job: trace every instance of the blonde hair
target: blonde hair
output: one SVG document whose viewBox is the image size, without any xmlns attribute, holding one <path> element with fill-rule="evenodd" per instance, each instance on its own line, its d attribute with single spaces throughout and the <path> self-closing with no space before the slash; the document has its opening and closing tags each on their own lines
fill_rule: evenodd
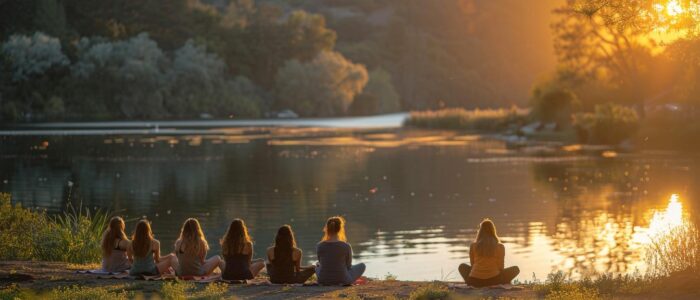
<svg viewBox="0 0 700 300">
<path fill-rule="evenodd" d="M 500 239 L 498 238 L 496 228 L 494 222 L 487 218 L 480 223 L 479 228 L 476 239 L 475 246 L 476 251 L 479 256 L 484 256 L 488 257 L 495 256 L 497 247 L 500 243 Z"/>
<path fill-rule="evenodd" d="M 343 241 L 347 241 L 345 230 L 345 219 L 341 216 L 333 216 L 328 219 L 325 225 L 323 230 L 324 234 L 322 241 L 326 241 L 330 239 L 332 235 L 336 235 L 338 240 Z"/>
<path fill-rule="evenodd" d="M 138 257 L 146 257 L 151 246 L 151 244 L 154 238 L 151 229 L 150 222 L 144 219 L 138 222 L 136 226 L 134 234 L 132 236 L 132 241 L 131 246 L 135 256 Z"/>
<path fill-rule="evenodd" d="M 125 225 L 124 220 L 120 217 L 116 216 L 111 218 L 108 225 L 103 234 L 101 244 L 102 251 L 103 257 L 110 256 L 114 247 L 114 242 L 117 238 L 128 241 L 128 239 L 125 233 Z"/>
<path fill-rule="evenodd" d="M 180 243 L 180 248 L 183 248 L 185 252 L 191 251 L 195 253 L 199 253 L 203 251 L 208 251 L 209 247 L 202 230 L 200 224 L 197 219 L 193 218 L 188 218 L 184 223 L 181 229 L 180 234 L 177 241 L 181 242 Z"/>
<path fill-rule="evenodd" d="M 222 249 L 222 254 L 225 256 L 237 254 L 241 254 L 245 247 L 246 243 L 253 243 L 248 233 L 248 231 L 244 221 L 241 219 L 234 219 L 230 224 L 230 225 L 220 242 Z"/>
</svg>

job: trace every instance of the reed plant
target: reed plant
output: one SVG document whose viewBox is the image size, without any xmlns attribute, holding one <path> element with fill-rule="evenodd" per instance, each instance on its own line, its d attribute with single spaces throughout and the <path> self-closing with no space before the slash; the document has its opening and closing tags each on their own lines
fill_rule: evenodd
<svg viewBox="0 0 700 300">
<path fill-rule="evenodd" d="M 462 130 L 468 130 L 488 132 L 496 132 L 503 131 L 511 127 L 523 125 L 527 122 L 528 110 L 513 107 L 509 109 L 480 109 L 468 110 L 461 108 L 451 108 L 438 110 L 420 111 L 411 112 L 404 125 L 413 127 L 431 129 Z"/>
<path fill-rule="evenodd" d="M 647 267 L 648 265 L 647 275 L 655 277 L 664 277 L 682 273 L 697 274 L 700 269 L 700 231 L 695 223 L 691 222 L 683 222 L 682 224 L 669 229 L 666 233 L 654 236 L 647 247 L 646 252 Z"/>
<path fill-rule="evenodd" d="M 44 211 L 35 210 L 24 208 L 20 204 L 12 205 L 10 194 L 0 194 L 0 260 L 29 260 L 58 261 L 76 263 L 92 263 L 99 262 L 101 257 L 100 241 L 102 232 L 106 227 L 110 214 L 105 211 L 97 210 L 93 212 L 81 205 L 77 207 L 70 204 L 63 213 L 51 216 Z"/>
</svg>

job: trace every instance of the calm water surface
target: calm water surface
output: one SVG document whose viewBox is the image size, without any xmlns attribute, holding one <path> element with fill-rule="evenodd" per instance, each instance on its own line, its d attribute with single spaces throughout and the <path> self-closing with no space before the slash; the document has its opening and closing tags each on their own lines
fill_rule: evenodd
<svg viewBox="0 0 700 300">
<path fill-rule="evenodd" d="M 0 137 L 0 191 L 12 193 L 13 201 L 58 213 L 70 203 L 115 211 L 127 218 L 129 232 L 140 217 L 152 219 L 155 235 L 169 251 L 184 218 L 195 217 L 201 221 L 214 255 L 219 253 L 217 242 L 233 217 L 245 218 L 255 242 L 258 258 L 272 241 L 278 225 L 292 224 L 307 262 L 315 260 L 315 249 L 326 217 L 338 214 L 348 218 L 348 235 L 357 260 L 368 264 L 368 276 L 381 277 L 391 273 L 404 280 L 458 279 L 457 264 L 468 261 L 468 248 L 482 217 L 493 218 L 507 250 L 506 265 L 520 265 L 522 280 L 545 277 L 547 273 L 560 270 L 575 276 L 603 272 L 626 273 L 644 269 L 643 249 L 651 232 L 676 223 L 683 216 L 692 216 L 700 198 L 700 161 L 696 155 L 672 153 L 640 153 L 607 157 L 508 150 L 502 142 L 467 135 L 399 130 L 363 131 L 300 128 L 254 129 L 234 129 L 171 131 L 167 135 L 103 134 Z M 670 200 L 672 194 L 679 194 L 678 199 Z"/>
</svg>

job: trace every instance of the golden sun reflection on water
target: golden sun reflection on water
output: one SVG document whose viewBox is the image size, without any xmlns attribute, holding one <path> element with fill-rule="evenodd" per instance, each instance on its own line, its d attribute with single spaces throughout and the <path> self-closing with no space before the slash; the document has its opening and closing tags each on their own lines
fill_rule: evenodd
<svg viewBox="0 0 700 300">
<path fill-rule="evenodd" d="M 677 194 L 673 194 L 670 198 L 667 207 L 663 210 L 650 210 L 651 217 L 648 226 L 635 226 L 635 231 L 632 240 L 642 245 L 649 245 L 655 240 L 661 238 L 688 222 L 687 214 L 683 210 L 683 206 Z"/>
</svg>

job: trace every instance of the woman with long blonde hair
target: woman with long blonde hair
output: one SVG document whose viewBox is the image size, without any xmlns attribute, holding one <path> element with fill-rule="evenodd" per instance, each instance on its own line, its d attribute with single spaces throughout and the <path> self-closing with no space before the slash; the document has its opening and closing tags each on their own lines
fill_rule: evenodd
<svg viewBox="0 0 700 300">
<path fill-rule="evenodd" d="M 365 264 L 361 263 L 352 266 L 352 249 L 346 238 L 345 229 L 345 219 L 340 216 L 335 216 L 328 219 L 324 227 L 324 236 L 317 246 L 317 252 L 319 263 L 316 272 L 319 283 L 325 285 L 348 285 L 353 283 L 362 276 L 366 268 Z"/>
<path fill-rule="evenodd" d="M 253 261 L 253 244 L 244 221 L 241 219 L 234 219 L 230 224 L 226 232 L 220 242 L 222 249 L 222 255 L 224 259 L 224 266 L 222 274 L 222 278 L 228 280 L 249 280 L 255 278 L 258 274 L 265 266 L 264 261 L 260 259 Z"/>
<path fill-rule="evenodd" d="M 126 251 L 130 243 L 130 242 L 125 233 L 125 225 L 124 220 L 120 217 L 116 216 L 110 219 L 109 223 L 102 236 L 101 244 L 102 256 L 102 271 L 118 273 L 128 270 L 131 266 L 127 256 Z"/>
<path fill-rule="evenodd" d="M 160 256 L 160 243 L 153 235 L 150 222 L 144 219 L 138 222 L 135 229 L 130 246 L 127 252 L 132 265 L 129 274 L 133 276 L 142 275 L 158 275 L 168 273 L 171 266 L 177 265 L 177 258 L 171 253 L 165 256 Z"/>
<path fill-rule="evenodd" d="M 505 248 L 498 237 L 495 225 L 491 220 L 487 218 L 480 223 L 476 239 L 470 246 L 470 265 L 462 263 L 458 269 L 460 274 L 468 285 L 476 287 L 481 287 L 502 284 L 509 284 L 520 272 L 519 268 L 515 266 L 504 268 Z"/>
<path fill-rule="evenodd" d="M 223 270 L 223 262 L 218 255 L 206 259 L 206 255 L 209 249 L 209 246 L 199 223 L 197 219 L 189 218 L 183 224 L 179 237 L 175 243 L 175 252 L 179 262 L 176 268 L 177 275 L 182 276 L 205 276 L 210 274 L 218 267 Z"/>
</svg>

